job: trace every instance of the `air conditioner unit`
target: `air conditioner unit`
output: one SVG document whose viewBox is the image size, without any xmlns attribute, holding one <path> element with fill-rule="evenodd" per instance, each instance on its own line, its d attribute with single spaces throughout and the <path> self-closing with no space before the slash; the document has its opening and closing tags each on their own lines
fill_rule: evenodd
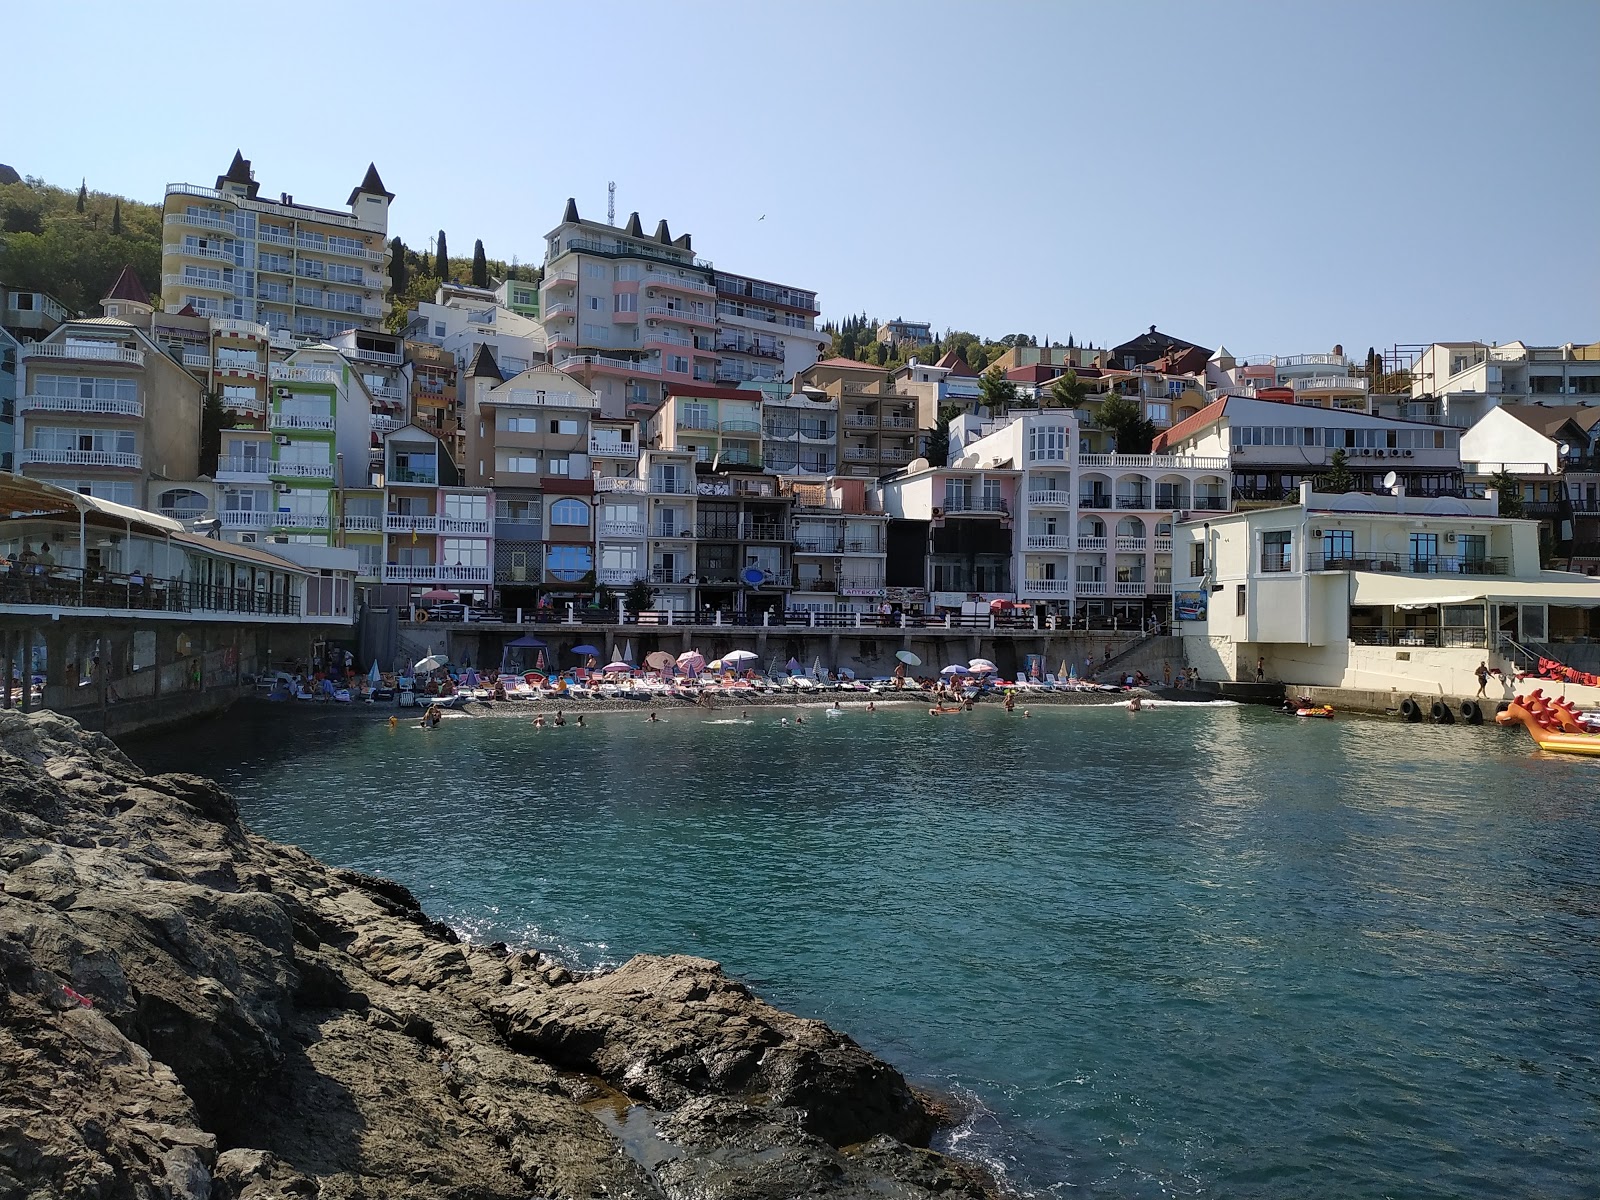
<svg viewBox="0 0 1600 1200">
<path fill-rule="evenodd" d="M 275 485 L 275 490 L 279 493 L 289 493 L 292 489 L 290 485 L 282 483 Z"/>
<path fill-rule="evenodd" d="M 1311 534 L 1314 539 L 1320 539 L 1323 535 L 1323 531 L 1320 529 L 1312 529 Z"/>
<path fill-rule="evenodd" d="M 240 540 L 243 543 L 256 543 L 258 539 L 256 533 L 245 533 L 241 535 Z"/>
<path fill-rule="evenodd" d="M 291 444 L 291 438 L 284 435 L 277 435 L 274 440 L 279 445 L 287 445 Z"/>
<path fill-rule="evenodd" d="M 655 298 L 657 294 L 656 290 L 653 288 L 649 288 L 646 293 L 647 298 Z"/>
<path fill-rule="evenodd" d="M 1408 449 L 1404 451 L 1404 457 L 1414 457 L 1414 450 Z"/>
<path fill-rule="evenodd" d="M 281 398 L 285 398 L 291 395 L 291 389 L 284 386 L 279 386 L 274 389 L 275 395 Z"/>
<path fill-rule="evenodd" d="M 646 325 L 652 328 L 656 327 L 658 323 L 656 319 L 647 319 Z"/>
<path fill-rule="evenodd" d="M 1457 542 L 1457 535 L 1453 532 L 1447 532 L 1443 540 L 1448 544 Z"/>
</svg>

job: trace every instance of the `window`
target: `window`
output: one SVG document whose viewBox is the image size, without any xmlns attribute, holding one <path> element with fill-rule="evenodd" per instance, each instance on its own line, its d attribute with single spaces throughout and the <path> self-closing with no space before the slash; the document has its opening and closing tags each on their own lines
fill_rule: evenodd
<svg viewBox="0 0 1600 1200">
<path fill-rule="evenodd" d="M 609 544 L 602 548 L 601 567 L 609 570 L 638 571 L 640 564 L 640 554 L 638 546 L 633 544 L 623 544 L 617 545 Z"/>
<path fill-rule="evenodd" d="M 564 419 L 557 420 L 553 419 L 549 423 L 549 433 L 554 434 L 573 436 L 577 435 L 579 431 L 578 422 L 574 420 Z"/>
<path fill-rule="evenodd" d="M 447 565 L 457 565 L 473 567 L 486 567 L 488 563 L 488 544 L 485 540 L 469 539 L 445 538 L 443 546 L 442 562 Z"/>
<path fill-rule="evenodd" d="M 1028 456 L 1030 461 L 1064 461 L 1066 456 L 1065 426 L 1035 426 L 1029 429 Z"/>
<path fill-rule="evenodd" d="M 1152 403 L 1146 404 L 1146 417 L 1151 421 L 1157 423 L 1170 423 L 1171 411 L 1171 405 L 1164 403 Z"/>
<path fill-rule="evenodd" d="M 570 458 L 566 456 L 552 456 L 547 459 L 545 473 L 552 476 L 566 477 L 570 475 Z"/>
<path fill-rule="evenodd" d="M 572 498 L 565 498 L 551 504 L 549 508 L 549 522 L 550 526 L 587 527 L 589 523 L 589 506 L 582 501 Z"/>
<path fill-rule="evenodd" d="M 1458 539 L 1458 553 L 1463 563 L 1483 563 L 1487 557 L 1487 536 L 1482 534 L 1459 534 Z"/>
<path fill-rule="evenodd" d="M 1424 572 L 1434 570 L 1438 554 L 1439 535 L 1435 533 L 1414 533 L 1410 533 L 1410 554 L 1412 565 L 1412 570 Z"/>
<path fill-rule="evenodd" d="M 1336 529 L 1325 531 L 1323 537 L 1323 555 L 1325 563 L 1330 564 L 1342 561 L 1348 561 L 1354 559 L 1354 531 Z"/>
<path fill-rule="evenodd" d="M 540 461 L 537 456 L 500 453 L 497 457 L 496 471 L 533 474 L 539 473 L 540 467 Z"/>
<path fill-rule="evenodd" d="M 84 399 L 108 399 L 134 401 L 138 399 L 138 382 L 132 379 L 80 376 L 35 375 L 30 380 L 30 392 L 35 395 Z"/>
<path fill-rule="evenodd" d="M 637 311 L 637 293 L 617 293 L 613 298 L 614 302 L 614 311 L 618 313 L 632 313 Z"/>
<path fill-rule="evenodd" d="M 1280 572 L 1292 570 L 1292 533 L 1286 529 L 1278 531 L 1268 531 L 1263 534 L 1261 568 L 1262 572 Z"/>
<path fill-rule="evenodd" d="M 1247 615 L 1247 589 L 1245 585 L 1236 585 L 1236 616 L 1243 617 Z"/>
<path fill-rule="evenodd" d="M 1206 573 L 1206 546 L 1202 543 L 1193 543 L 1190 547 L 1190 562 L 1189 575 L 1194 578 L 1202 578 Z"/>
<path fill-rule="evenodd" d="M 586 545 L 563 545 L 548 546 L 545 558 L 549 574 L 555 578 L 567 581 L 574 581 L 580 579 L 592 569 L 592 557 L 591 548 Z"/>
<path fill-rule="evenodd" d="M 608 280 L 608 269 L 604 264 L 588 262 L 583 265 L 583 277 L 592 280 Z"/>
<path fill-rule="evenodd" d="M 685 356 L 673 354 L 666 356 L 666 362 L 665 369 L 670 372 L 681 374 L 689 373 L 689 360 Z"/>
<path fill-rule="evenodd" d="M 446 336 L 446 325 L 442 322 L 435 322 L 433 327 L 434 331 L 434 336 L 438 338 L 442 338 Z"/>
<path fill-rule="evenodd" d="M 447 493 L 444 499 L 444 514 L 448 517 L 464 520 L 487 521 L 487 497 L 479 495 Z"/>
</svg>

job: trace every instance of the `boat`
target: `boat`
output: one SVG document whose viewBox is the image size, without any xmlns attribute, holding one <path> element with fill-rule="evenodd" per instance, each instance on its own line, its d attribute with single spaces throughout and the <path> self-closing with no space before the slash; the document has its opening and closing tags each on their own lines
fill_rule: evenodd
<svg viewBox="0 0 1600 1200">
<path fill-rule="evenodd" d="M 1497 725 L 1508 726 L 1521 723 L 1540 749 L 1553 752 L 1600 757 L 1600 732 L 1591 731 L 1580 718 L 1579 714 L 1569 700 L 1545 698 L 1539 688 L 1525 696 L 1517 696 L 1495 718 Z"/>
<path fill-rule="evenodd" d="M 1315 718 L 1330 719 L 1335 715 L 1333 706 L 1324 704 L 1320 706 L 1298 707 L 1294 715 L 1301 718 Z"/>
</svg>

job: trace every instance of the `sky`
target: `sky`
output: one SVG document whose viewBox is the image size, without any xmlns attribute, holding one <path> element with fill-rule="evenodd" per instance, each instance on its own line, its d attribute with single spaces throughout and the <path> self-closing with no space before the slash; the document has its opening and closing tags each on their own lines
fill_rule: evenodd
<svg viewBox="0 0 1600 1200">
<path fill-rule="evenodd" d="M 618 224 L 636 209 L 650 231 L 662 216 L 720 268 L 817 291 L 825 319 L 856 313 L 930 321 L 936 327 L 1114 345 L 1151 326 L 1246 357 L 1468 339 L 1551 344 L 1600 340 L 1600 2 L 1584 0 L 1492 4 L 1474 0 L 1045 3 L 866 0 L 440 4 L 274 3 L 269 21 L 300 36 L 261 36 L 267 9 L 252 5 L 58 3 L 9 6 L 5 37 L 36 52 L 7 56 L 8 95 L 50 98 L 0 128 L 0 161 L 45 180 L 158 202 L 168 182 L 211 183 L 241 148 L 265 193 L 337 208 L 373 160 L 394 199 L 390 231 L 419 248 L 442 227 L 456 256 L 482 238 L 490 257 L 537 262 L 569 195 L 585 217 L 604 219 L 608 181 L 615 181 Z"/>
</svg>

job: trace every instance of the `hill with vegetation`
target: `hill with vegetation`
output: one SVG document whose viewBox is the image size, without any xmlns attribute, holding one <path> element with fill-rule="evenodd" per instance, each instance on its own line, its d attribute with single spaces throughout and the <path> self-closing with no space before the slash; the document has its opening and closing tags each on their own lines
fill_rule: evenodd
<svg viewBox="0 0 1600 1200">
<path fill-rule="evenodd" d="M 999 339 L 986 338 L 967 331 L 948 329 L 931 344 L 893 346 L 877 340 L 876 331 L 883 322 L 865 313 L 849 315 L 841 320 L 823 322 L 822 331 L 831 335 L 831 345 L 824 357 L 843 357 L 892 369 L 902 366 L 913 357 L 924 363 L 937 361 L 947 353 L 953 352 L 957 358 L 981 373 L 1009 349 L 1016 346 L 1036 346 L 1040 343 L 1031 335 L 1019 333 L 1009 334 Z M 1063 343 L 1051 342 L 1059 348 Z M 1067 346 L 1074 344 L 1070 337 Z"/>
<path fill-rule="evenodd" d="M 161 207 L 87 188 L 86 182 L 76 189 L 57 187 L 37 178 L 23 177 L 18 182 L 0 183 L 0 279 L 12 287 L 49 292 L 74 312 L 90 311 L 105 294 L 125 265 L 132 265 L 152 293 L 160 289 Z"/>
</svg>

